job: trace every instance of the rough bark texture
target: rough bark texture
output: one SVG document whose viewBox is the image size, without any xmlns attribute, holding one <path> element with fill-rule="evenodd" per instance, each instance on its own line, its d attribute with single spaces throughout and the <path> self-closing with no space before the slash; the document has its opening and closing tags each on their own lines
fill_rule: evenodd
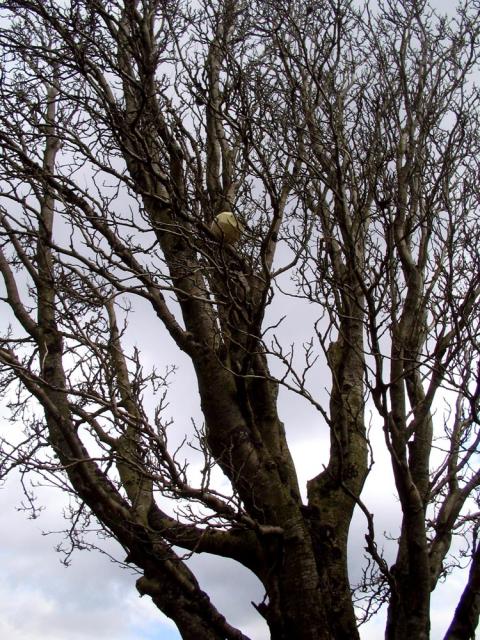
<svg viewBox="0 0 480 640">
<path fill-rule="evenodd" d="M 474 640 L 479 621 L 480 611 L 480 552 L 478 546 L 475 551 L 469 573 L 468 581 L 456 608 L 454 616 L 445 636 L 444 640 Z"/>
</svg>

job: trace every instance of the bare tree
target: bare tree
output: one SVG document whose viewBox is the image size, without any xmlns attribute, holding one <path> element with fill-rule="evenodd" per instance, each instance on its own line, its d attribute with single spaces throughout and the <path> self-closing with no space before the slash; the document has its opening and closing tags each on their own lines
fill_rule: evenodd
<svg viewBox="0 0 480 640">
<path fill-rule="evenodd" d="M 429 638 L 430 594 L 460 559 L 451 553 L 453 537 L 462 536 L 473 560 L 464 593 L 445 638 L 473 638 L 479 615 L 477 530 L 478 514 L 480 233 L 479 224 L 480 97 L 473 73 L 479 68 L 480 3 L 469 0 L 450 18 L 437 14 L 424 0 L 382 1 L 374 8 L 347 0 L 265 0 L 261 2 L 154 0 L 14 0 L 0 3 L 1 80 L 0 97 L 0 268 L 3 278 L 2 307 L 11 322 L 0 341 L 1 388 L 25 434 L 21 441 L 3 443 L 2 474 L 14 468 L 42 474 L 78 498 L 70 529 L 74 542 L 88 513 L 127 550 L 127 560 L 142 573 L 136 587 L 174 620 L 184 639 L 246 638 L 216 609 L 179 553 L 209 553 L 239 561 L 260 579 L 267 595 L 256 607 L 267 622 L 273 639 L 358 639 L 360 623 L 388 605 L 387 640 Z M 170 340 L 193 361 L 204 420 L 196 445 L 206 461 L 198 484 L 169 445 L 164 406 L 165 376 L 145 369 L 139 349 L 127 349 L 130 326 L 128 308 L 145 302 L 158 329 L 158 352 Z M 361 494 L 375 454 L 368 430 L 367 402 L 372 407 L 374 428 L 383 429 L 402 514 L 397 556 L 392 566 L 383 556 L 373 514 Z M 296 394 L 318 412 L 319 429 L 329 430 L 329 463 L 310 480 L 303 498 L 277 406 L 278 394 Z M 275 295 L 319 311 L 302 358 L 279 339 L 269 305 Z M 365 515 L 368 565 L 361 585 L 349 584 L 346 543 L 355 507 Z M 229 212 L 242 233 L 238 240 L 214 222 L 219 212 Z M 232 491 L 221 493 L 210 477 L 216 467 L 228 478 Z M 450 415 L 438 409 L 449 401 Z"/>
</svg>

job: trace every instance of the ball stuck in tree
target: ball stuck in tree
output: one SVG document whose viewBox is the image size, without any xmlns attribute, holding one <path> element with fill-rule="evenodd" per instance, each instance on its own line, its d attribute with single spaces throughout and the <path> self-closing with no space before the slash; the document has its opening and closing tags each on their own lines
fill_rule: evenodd
<svg viewBox="0 0 480 640">
<path fill-rule="evenodd" d="M 237 219 L 232 212 L 223 211 L 216 216 L 211 226 L 211 231 L 217 240 L 224 242 L 231 245 L 238 241 L 243 231 L 244 227 Z"/>
</svg>

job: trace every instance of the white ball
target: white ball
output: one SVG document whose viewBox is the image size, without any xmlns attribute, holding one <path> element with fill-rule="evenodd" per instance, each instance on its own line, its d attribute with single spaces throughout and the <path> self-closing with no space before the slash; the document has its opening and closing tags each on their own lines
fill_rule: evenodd
<svg viewBox="0 0 480 640">
<path fill-rule="evenodd" d="M 211 226 L 211 231 L 217 240 L 222 241 L 228 244 L 233 244 L 238 241 L 244 228 L 242 224 L 238 221 L 232 212 L 223 211 L 219 213 L 215 218 Z"/>
</svg>

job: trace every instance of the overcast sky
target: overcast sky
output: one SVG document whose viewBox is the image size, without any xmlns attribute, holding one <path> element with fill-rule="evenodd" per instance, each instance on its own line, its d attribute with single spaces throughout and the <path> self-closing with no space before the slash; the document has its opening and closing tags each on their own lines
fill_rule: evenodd
<svg viewBox="0 0 480 640">
<path fill-rule="evenodd" d="M 37 490 L 39 502 L 45 509 L 37 520 L 29 520 L 25 514 L 16 510 L 22 501 L 18 477 L 12 476 L 0 491 L 0 637 L 9 640 L 92 640 L 101 636 L 103 640 L 178 640 L 180 636 L 173 624 L 158 611 L 147 597 L 140 598 L 135 588 L 135 575 L 97 552 L 76 552 L 68 569 L 61 562 L 61 556 L 53 550 L 62 540 L 62 534 L 41 535 L 44 531 L 61 531 L 67 526 L 61 517 L 66 498 L 50 487 Z M 176 420 L 170 429 L 173 447 L 191 427 L 191 417 L 201 424 L 201 414 L 191 366 L 185 355 L 179 352 L 143 302 L 135 306 L 128 338 L 130 347 L 134 344 L 142 348 L 144 368 L 155 365 L 159 371 L 173 362 L 180 368 L 172 380 L 166 419 L 171 415 Z M 237 626 L 253 640 L 268 640 L 269 636 L 265 623 L 252 606 L 250 601 L 261 602 L 263 595 L 261 584 L 247 570 L 233 562 L 209 556 L 189 560 L 203 589 L 209 593 L 214 603 L 233 625 Z M 280 409 L 298 471 L 301 488 L 305 492 L 306 481 L 320 471 L 328 456 L 328 432 L 318 413 L 304 400 L 293 394 L 280 393 Z M 375 465 L 367 482 L 363 498 L 369 510 L 374 513 L 379 546 L 384 546 L 388 561 L 393 561 L 396 544 L 387 540 L 398 532 L 399 508 L 380 425 L 372 422 L 371 434 L 375 447 Z M 287 313 L 287 317 L 276 331 L 284 345 L 296 342 L 300 357 L 302 343 L 313 334 L 312 326 L 319 313 L 319 307 L 278 297 L 269 310 L 270 322 Z M 447 629 L 465 579 L 454 575 L 434 593 L 432 612 L 432 640 L 439 640 Z M 360 512 L 354 518 L 350 540 L 350 572 L 353 583 L 360 578 L 363 558 L 365 519 Z M 320 361 L 310 377 L 316 399 L 329 403 L 326 389 L 329 385 L 327 369 Z M 384 638 L 385 616 L 385 611 L 361 630 L 364 640 L 380 640 Z M 107 551 L 121 561 L 126 554 L 113 542 L 103 542 Z M 2 430 L 13 428 L 4 422 Z"/>
<path fill-rule="evenodd" d="M 61 556 L 53 550 L 62 540 L 61 534 L 41 535 L 47 531 L 58 531 L 66 528 L 61 516 L 65 498 L 57 491 L 48 487 L 37 490 L 39 501 L 45 508 L 39 518 L 31 520 L 17 509 L 22 500 L 18 479 L 12 476 L 0 491 L 0 637 L 10 640 L 92 640 L 101 636 L 103 640 L 172 640 L 181 638 L 173 624 L 158 611 L 147 597 L 140 598 L 135 588 L 135 575 L 97 552 L 76 552 L 68 569 L 61 562 Z M 203 556 L 189 561 L 203 587 L 231 624 L 239 626 L 252 640 L 267 640 L 269 636 L 265 625 L 250 603 L 262 601 L 263 592 L 256 578 L 236 563 L 219 558 Z M 281 405 L 282 416 L 285 421 L 303 490 L 307 479 L 316 474 L 325 458 L 326 433 L 319 425 L 318 417 L 295 400 L 284 396 Z M 375 527 L 380 540 L 383 533 L 394 535 L 398 530 L 398 502 L 395 495 L 387 456 L 383 452 L 383 442 L 380 429 L 373 426 L 372 436 L 378 445 L 374 469 L 367 482 L 364 498 L 370 511 L 375 513 Z M 196 397 L 187 363 L 180 358 L 180 369 L 170 395 L 172 415 L 176 416 L 179 434 L 189 422 L 190 416 L 198 416 Z M 442 639 L 463 586 L 462 576 L 452 576 L 446 585 L 439 587 L 434 595 L 432 617 L 432 640 Z M 350 567 L 353 580 L 359 577 L 363 554 L 365 527 L 364 517 L 358 512 L 354 520 L 350 544 Z M 381 640 L 384 636 L 385 617 L 381 614 L 361 631 L 364 640 Z M 103 542 L 107 551 L 120 560 L 124 559 L 124 552 L 113 542 Z M 149 340 L 148 332 L 142 323 L 146 316 L 142 312 L 134 319 L 140 334 Z M 386 540 L 385 546 L 386 554 L 396 546 Z M 167 348 L 164 357 L 170 356 Z"/>
<path fill-rule="evenodd" d="M 62 506 L 59 494 L 48 488 L 39 492 L 45 510 L 39 518 L 31 520 L 16 510 L 22 499 L 13 477 L 0 492 L 0 637 L 9 640 L 94 640 L 101 636 L 103 640 L 178 640 L 180 636 L 171 622 L 158 611 L 147 597 L 140 598 L 135 588 L 135 575 L 115 564 L 99 552 L 76 552 L 68 569 L 60 562 L 61 556 L 53 550 L 62 539 L 61 535 L 41 535 L 46 531 L 64 528 L 60 514 Z M 248 572 L 234 563 L 209 557 L 192 562 L 202 585 L 231 623 L 239 626 L 253 640 L 267 640 L 269 636 L 265 626 L 250 604 L 251 599 L 259 603 L 263 595 L 260 585 Z M 431 640 L 441 639 L 450 621 L 458 595 L 463 588 L 463 576 L 454 575 L 434 592 Z M 367 488 L 370 500 L 376 499 L 382 507 L 377 511 L 376 524 L 378 531 L 393 529 L 397 505 L 393 493 L 384 493 L 386 483 L 372 478 Z M 360 515 L 355 519 L 351 545 L 351 566 L 361 556 L 364 543 L 364 523 Z M 363 629 L 362 636 L 365 640 L 382 640 L 384 635 L 384 614 Z M 121 560 L 125 555 L 114 543 L 106 544 L 107 549 Z M 310 462 L 306 446 L 296 447 L 306 465 Z M 386 464 L 381 472 L 388 475 Z"/>
</svg>

